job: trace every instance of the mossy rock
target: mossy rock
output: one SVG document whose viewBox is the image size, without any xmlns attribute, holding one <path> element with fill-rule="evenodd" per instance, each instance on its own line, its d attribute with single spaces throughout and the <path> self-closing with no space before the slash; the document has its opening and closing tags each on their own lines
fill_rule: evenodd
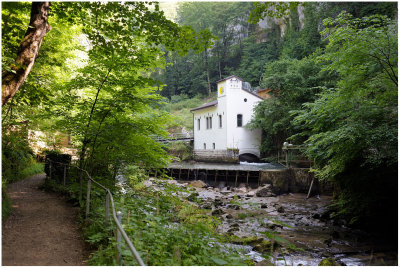
<svg viewBox="0 0 400 268">
<path fill-rule="evenodd" d="M 341 266 L 332 258 L 326 258 L 322 260 L 321 261 L 318 265 L 319 266 Z"/>
<path fill-rule="evenodd" d="M 244 245 L 248 245 L 252 246 L 256 245 L 260 243 L 264 240 L 262 237 L 258 237 L 254 236 L 250 237 L 242 237 L 232 236 L 231 238 L 231 242 L 235 244 Z"/>
<path fill-rule="evenodd" d="M 262 253 L 266 253 L 271 252 L 274 248 L 274 243 L 272 241 L 268 241 L 264 240 L 259 243 L 253 246 L 253 249 L 258 252 Z"/>
</svg>

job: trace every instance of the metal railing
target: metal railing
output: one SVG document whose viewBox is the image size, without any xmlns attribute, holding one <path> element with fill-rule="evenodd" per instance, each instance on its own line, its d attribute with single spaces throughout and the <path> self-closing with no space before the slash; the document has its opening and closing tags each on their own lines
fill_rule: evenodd
<svg viewBox="0 0 400 268">
<path fill-rule="evenodd" d="M 170 134 L 166 137 L 156 136 L 158 135 L 152 135 L 152 138 L 157 142 L 164 142 L 183 141 L 188 141 L 193 140 L 193 133 L 191 132 L 187 132 L 189 133 L 174 133 Z"/>
<path fill-rule="evenodd" d="M 80 176 L 80 187 L 79 200 L 82 201 L 82 191 L 83 174 L 86 173 L 88 182 L 87 181 L 86 206 L 85 216 L 86 220 L 89 218 L 90 208 L 90 198 L 91 194 L 92 182 L 99 187 L 104 190 L 106 195 L 105 210 L 105 225 L 108 226 L 109 222 L 109 216 L 110 208 L 109 206 L 111 202 L 112 216 L 117 228 L 116 237 L 118 254 L 117 255 L 117 264 L 121 265 L 122 261 L 122 257 L 121 250 L 122 246 L 121 237 L 124 239 L 129 249 L 140 266 L 146 266 L 124 230 L 122 226 L 122 211 L 117 211 L 116 213 L 113 197 L 111 191 L 107 188 L 93 179 L 90 175 L 86 170 L 82 169 L 77 166 L 65 163 L 53 161 L 49 159 L 45 159 L 49 164 L 49 174 L 50 180 L 52 177 L 52 164 L 58 164 L 64 166 L 63 179 L 63 186 L 66 186 L 67 174 L 67 167 L 72 167 L 76 168 L 81 171 Z"/>
</svg>

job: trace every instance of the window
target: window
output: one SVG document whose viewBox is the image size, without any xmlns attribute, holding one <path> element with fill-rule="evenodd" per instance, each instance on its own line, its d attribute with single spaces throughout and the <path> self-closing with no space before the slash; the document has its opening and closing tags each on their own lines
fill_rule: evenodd
<svg viewBox="0 0 400 268">
<path fill-rule="evenodd" d="M 219 115 L 219 128 L 222 128 L 222 115 Z"/>
<path fill-rule="evenodd" d="M 213 143 L 213 148 L 215 151 L 215 143 Z"/>
<path fill-rule="evenodd" d="M 203 144 L 204 150 L 206 149 L 206 143 Z"/>
<path fill-rule="evenodd" d="M 242 127 L 242 121 L 243 117 L 242 114 L 238 114 L 237 117 L 237 127 Z"/>
<path fill-rule="evenodd" d="M 198 130 L 200 130 L 200 119 L 197 119 L 198 126 Z"/>
<path fill-rule="evenodd" d="M 212 117 L 206 117 L 206 129 L 212 129 Z"/>
</svg>

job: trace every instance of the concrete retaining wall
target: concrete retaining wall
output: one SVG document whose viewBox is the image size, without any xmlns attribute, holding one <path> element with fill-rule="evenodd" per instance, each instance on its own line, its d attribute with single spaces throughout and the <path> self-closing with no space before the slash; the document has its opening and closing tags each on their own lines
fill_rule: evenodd
<svg viewBox="0 0 400 268">
<path fill-rule="evenodd" d="M 237 163 L 239 162 L 239 158 L 238 153 L 237 153 L 232 150 L 194 150 L 193 155 L 195 161 L 206 162 L 211 162 L 216 163 L 214 162 L 227 163 Z"/>
<path fill-rule="evenodd" d="M 278 194 L 289 193 L 287 192 L 296 193 L 308 193 L 309 188 L 314 175 L 313 173 L 309 172 L 309 169 L 305 168 L 290 168 L 292 169 L 274 170 L 267 170 L 261 171 L 260 180 L 260 185 L 265 184 L 271 184 L 274 193 Z M 313 185 L 312 194 L 332 194 L 333 190 L 333 186 L 329 183 L 325 182 L 320 182 L 315 178 Z"/>
</svg>

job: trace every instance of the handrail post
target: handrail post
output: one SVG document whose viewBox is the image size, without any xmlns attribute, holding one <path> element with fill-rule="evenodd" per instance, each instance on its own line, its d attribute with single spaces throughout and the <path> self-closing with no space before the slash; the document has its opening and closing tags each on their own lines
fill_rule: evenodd
<svg viewBox="0 0 400 268">
<path fill-rule="evenodd" d="M 109 201 L 110 199 L 108 191 L 106 194 L 105 209 L 105 225 L 108 226 L 109 224 Z"/>
<path fill-rule="evenodd" d="M 66 172 L 67 166 L 68 165 L 64 164 L 64 168 L 63 181 L 63 185 L 65 188 L 66 184 Z"/>
<path fill-rule="evenodd" d="M 91 180 L 90 178 L 88 179 L 87 190 L 86 206 L 86 220 L 88 220 L 88 217 L 90 209 L 90 200 L 91 184 Z"/>
<path fill-rule="evenodd" d="M 122 243 L 121 242 L 121 233 L 117 227 L 116 239 L 117 243 L 117 255 L 116 253 L 117 261 L 117 265 L 119 265 L 120 266 L 122 261 L 121 248 Z M 122 212 L 120 211 L 119 210 L 116 214 L 118 221 L 122 226 Z"/>
<path fill-rule="evenodd" d="M 50 159 L 49 161 L 49 178 L 51 181 L 52 177 L 52 163 Z"/>
<path fill-rule="evenodd" d="M 83 171 L 81 171 L 80 176 L 80 185 L 79 198 L 79 202 L 81 206 L 83 191 L 82 192 L 83 177 Z"/>
</svg>

